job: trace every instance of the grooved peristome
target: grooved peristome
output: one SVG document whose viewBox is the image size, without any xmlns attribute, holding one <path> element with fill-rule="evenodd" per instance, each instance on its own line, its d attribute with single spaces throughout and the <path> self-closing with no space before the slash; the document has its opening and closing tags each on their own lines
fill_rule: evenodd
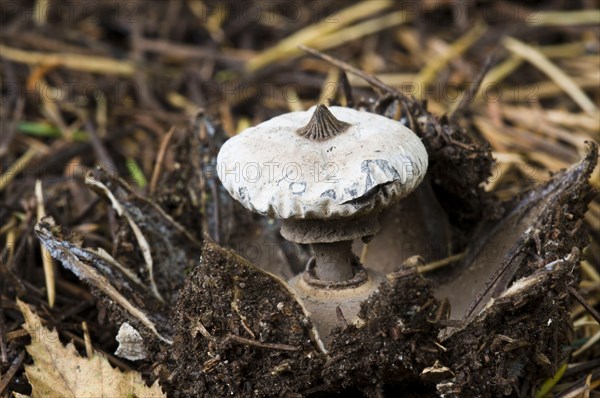
<svg viewBox="0 0 600 398">
<path fill-rule="evenodd" d="M 325 105 L 319 104 L 316 108 L 310 120 L 307 125 L 297 130 L 297 133 L 301 136 L 316 141 L 324 141 L 332 138 L 339 134 L 340 134 L 347 130 L 352 124 L 337 119 L 328 109 Z"/>
</svg>

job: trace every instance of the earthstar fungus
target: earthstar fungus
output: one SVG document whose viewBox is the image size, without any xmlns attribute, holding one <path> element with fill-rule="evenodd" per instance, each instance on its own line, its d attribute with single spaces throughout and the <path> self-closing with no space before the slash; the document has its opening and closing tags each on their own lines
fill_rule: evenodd
<svg viewBox="0 0 600 398">
<path fill-rule="evenodd" d="M 337 323 L 338 310 L 349 321 L 355 320 L 362 302 L 368 298 L 385 278 L 373 271 L 364 269 L 352 251 L 352 240 L 360 238 L 368 242 L 379 230 L 378 216 L 380 211 L 410 194 L 424 178 L 428 164 L 427 152 L 419 137 L 401 123 L 376 114 L 343 107 L 318 105 L 304 112 L 294 112 L 278 116 L 246 130 L 226 142 L 220 150 L 217 161 L 217 172 L 226 190 L 248 210 L 282 220 L 281 234 L 287 240 L 303 244 L 310 244 L 314 253 L 303 274 L 292 278 L 289 282 L 302 299 L 318 329 L 325 338 Z"/>
</svg>

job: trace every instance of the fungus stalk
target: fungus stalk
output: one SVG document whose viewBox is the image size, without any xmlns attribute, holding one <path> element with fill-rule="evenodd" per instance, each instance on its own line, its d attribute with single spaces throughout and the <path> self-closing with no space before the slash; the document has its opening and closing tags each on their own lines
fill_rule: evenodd
<svg viewBox="0 0 600 398">
<path fill-rule="evenodd" d="M 316 267 L 315 271 L 318 278 L 323 281 L 330 281 L 339 282 L 351 279 L 354 275 L 354 265 L 357 261 L 355 256 L 352 251 L 352 240 L 344 241 L 329 243 L 315 243 L 311 245 L 316 262 Z"/>
</svg>

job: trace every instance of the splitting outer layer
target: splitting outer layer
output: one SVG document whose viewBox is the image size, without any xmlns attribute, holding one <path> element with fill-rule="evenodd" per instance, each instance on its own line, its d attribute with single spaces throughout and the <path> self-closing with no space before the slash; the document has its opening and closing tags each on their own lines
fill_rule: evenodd
<svg viewBox="0 0 600 398">
<path fill-rule="evenodd" d="M 428 165 L 427 152 L 419 137 L 400 123 L 379 115 L 343 107 L 329 107 L 330 112 L 339 120 L 351 124 L 344 132 L 324 141 L 313 141 L 302 136 L 296 132 L 308 123 L 317 107 L 313 107 L 307 111 L 289 113 L 274 118 L 248 129 L 224 143 L 217 158 L 217 172 L 226 190 L 249 210 L 279 219 L 334 219 L 362 215 L 385 207 L 406 196 L 422 181 Z"/>
</svg>

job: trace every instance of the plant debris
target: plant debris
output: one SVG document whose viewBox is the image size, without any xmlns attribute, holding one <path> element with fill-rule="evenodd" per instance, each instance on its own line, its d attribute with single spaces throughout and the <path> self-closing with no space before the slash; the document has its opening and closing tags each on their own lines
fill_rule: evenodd
<svg viewBox="0 0 600 398">
<path fill-rule="evenodd" d="M 42 326 L 41 320 L 26 303 L 18 301 L 17 305 L 25 320 L 25 328 L 31 337 L 31 343 L 27 347 L 27 351 L 34 361 L 33 365 L 24 366 L 27 377 L 32 386 L 32 398 L 45 397 L 50 398 L 81 397 L 90 396 L 101 397 L 132 396 L 166 398 L 166 394 L 162 390 L 158 381 L 154 382 L 152 386 L 148 387 L 139 372 L 131 371 L 124 372 L 111 366 L 107 360 L 100 353 L 94 353 L 86 358 L 80 356 L 72 343 L 63 347 L 56 330 L 50 330 Z"/>
<path fill-rule="evenodd" d="M 435 292 L 438 297 L 448 297 L 452 308 L 452 317 L 462 319 L 463 326 L 446 331 L 441 343 L 446 347 L 444 363 L 450 363 L 455 376 L 440 383 L 436 388 L 445 396 L 492 396 L 517 394 L 531 396 L 535 385 L 530 381 L 552 376 L 569 354 L 568 346 L 572 335 L 569 307 L 570 296 L 568 290 L 577 281 L 572 271 L 580 260 L 580 249 L 587 240 L 587 230 L 580 221 L 593 192 L 587 181 L 597 162 L 597 145 L 591 144 L 586 158 L 566 171 L 557 174 L 548 182 L 532 189 L 521 196 L 503 222 L 497 224 L 491 234 L 481 234 L 481 242 L 475 242 L 474 246 L 478 251 L 492 240 L 498 249 L 497 260 L 475 253 L 456 279 Z M 514 225 L 516 219 L 527 224 L 526 230 Z M 464 294 L 468 285 L 476 294 Z M 484 268 L 487 277 L 483 278 L 479 270 Z M 469 302 L 468 309 L 463 305 L 465 301 Z"/>
<path fill-rule="evenodd" d="M 312 0 L 288 2 L 195 1 L 147 2 L 30 0 L 3 2 L 0 23 L 0 398 L 38 395 L 41 387 L 31 370 L 42 367 L 56 376 L 57 366 L 46 366 L 31 349 L 42 342 L 71 359 L 61 365 L 110 369 L 110 378 L 136 380 L 123 395 L 191 396 L 362 397 L 592 397 L 600 383 L 600 331 L 597 320 L 600 301 L 600 170 L 596 143 L 600 141 L 599 11 L 595 2 L 421 2 Z M 310 256 L 307 247 L 282 240 L 279 221 L 249 214 L 226 193 L 216 175 L 216 157 L 222 144 L 240 131 L 286 112 L 305 110 L 318 103 L 350 107 L 382 114 L 411 128 L 427 147 L 430 167 L 423 183 L 406 200 L 381 214 L 382 231 L 367 245 L 355 241 L 353 251 L 367 266 L 387 275 L 387 282 L 362 305 L 359 323 L 351 323 L 338 311 L 335 335 L 325 350 L 313 328 L 309 314 L 284 282 L 303 271 Z M 53 341 L 29 341 L 29 327 L 22 327 L 24 318 L 43 320 Z"/>
</svg>

